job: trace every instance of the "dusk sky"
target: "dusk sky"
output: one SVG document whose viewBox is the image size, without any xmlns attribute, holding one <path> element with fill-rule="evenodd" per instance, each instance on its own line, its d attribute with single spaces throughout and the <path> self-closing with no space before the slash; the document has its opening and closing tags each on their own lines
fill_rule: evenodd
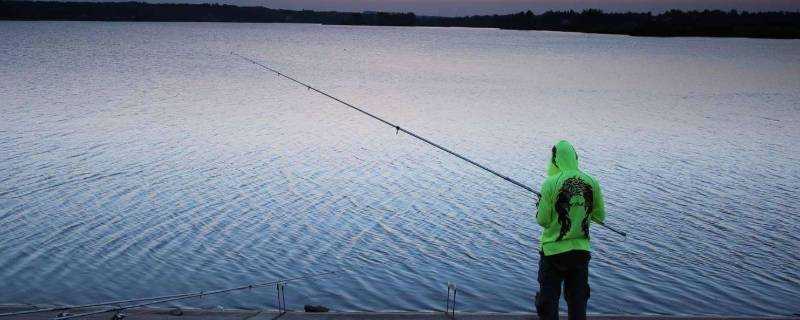
<svg viewBox="0 0 800 320">
<path fill-rule="evenodd" d="M 659 12 L 673 8 L 682 9 L 721 9 L 725 10 L 734 9 L 752 11 L 800 11 L 800 0 L 637 0 L 482 0 L 154 0 L 158 2 L 172 2 L 205 3 L 210 2 L 227 3 L 239 5 L 255 5 L 276 8 L 347 11 L 385 11 L 414 12 L 421 15 L 439 15 L 450 16 L 484 14 L 499 14 L 516 12 L 529 9 L 538 12 L 549 10 L 597 8 L 607 11 L 648 11 Z"/>
</svg>

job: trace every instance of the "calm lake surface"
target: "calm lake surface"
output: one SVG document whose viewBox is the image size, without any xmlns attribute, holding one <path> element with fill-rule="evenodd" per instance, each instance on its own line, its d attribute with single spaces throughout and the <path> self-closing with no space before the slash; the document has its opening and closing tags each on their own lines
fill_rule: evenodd
<svg viewBox="0 0 800 320">
<path fill-rule="evenodd" d="M 459 311 L 532 312 L 536 284 L 539 227 L 534 222 L 534 196 L 508 183 L 230 54 L 236 52 L 263 62 L 384 117 L 539 189 L 552 144 L 563 137 L 575 143 L 584 169 L 600 179 L 607 200 L 608 224 L 630 232 L 628 240 L 594 226 L 590 313 L 784 315 L 800 312 L 800 40 L 641 38 L 623 36 L 449 28 L 400 28 L 270 24 L 49 22 L 0 22 L 0 303 L 74 304 L 229 287 L 340 268 L 350 270 L 325 280 L 288 283 L 285 293 L 289 309 L 301 309 L 303 304 L 321 304 L 336 310 L 442 310 L 448 281 L 459 285 Z M 272 308 L 274 289 L 267 289 L 185 301 L 173 305 L 203 308 Z"/>
</svg>

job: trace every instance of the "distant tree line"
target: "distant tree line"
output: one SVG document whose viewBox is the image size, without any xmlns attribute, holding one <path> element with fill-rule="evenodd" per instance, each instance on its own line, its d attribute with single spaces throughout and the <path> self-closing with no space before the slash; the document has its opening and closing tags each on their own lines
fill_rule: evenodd
<svg viewBox="0 0 800 320">
<path fill-rule="evenodd" d="M 507 15 L 477 16 L 450 18 L 437 17 L 427 21 L 428 25 L 449 26 L 490 27 L 523 30 L 545 30 L 634 35 L 639 36 L 703 36 L 736 37 L 800 38 L 800 12 L 767 12 L 751 13 L 747 12 L 710 10 L 700 11 L 688 11 L 672 10 L 656 15 L 649 13 L 608 13 L 595 9 L 579 11 L 548 11 L 538 15 L 530 11 Z"/>
<path fill-rule="evenodd" d="M 196 21 L 219 22 L 284 22 L 307 23 L 325 23 L 340 24 L 345 22 L 348 14 L 333 12 L 319 12 L 306 10 L 300 11 L 271 9 L 263 7 L 242 7 L 231 5 L 209 4 L 158 4 L 139 2 L 66 2 L 44 1 L 0 1 L 0 19 L 11 20 L 73 20 L 96 21 Z"/>
<path fill-rule="evenodd" d="M 111 21 L 198 21 L 221 22 L 279 22 L 354 25 L 469 27 L 525 30 L 544 30 L 618 34 L 641 36 L 707 36 L 781 38 L 800 38 L 800 12 L 748 12 L 711 10 L 699 11 L 686 11 L 672 10 L 660 14 L 644 13 L 609 13 L 594 9 L 579 11 L 548 11 L 537 15 L 530 11 L 504 15 L 484 15 L 461 17 L 447 17 L 417 16 L 411 13 L 367 12 L 358 13 L 302 10 L 283 10 L 260 7 L 245 7 L 217 4 L 157 4 L 138 2 L 65 2 L 43 1 L 10 1 L 0 0 L 0 20 L 76 20 Z"/>
</svg>

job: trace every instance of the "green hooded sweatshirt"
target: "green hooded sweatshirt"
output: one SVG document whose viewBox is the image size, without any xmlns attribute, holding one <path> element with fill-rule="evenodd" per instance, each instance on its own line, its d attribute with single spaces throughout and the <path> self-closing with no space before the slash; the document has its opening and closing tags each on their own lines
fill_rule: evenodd
<svg viewBox="0 0 800 320">
<path fill-rule="evenodd" d="M 562 140 L 553 147 L 551 160 L 548 166 L 548 177 L 543 183 L 541 190 L 541 196 L 538 203 L 537 222 L 544 228 L 540 240 L 541 250 L 547 256 L 575 250 L 591 251 L 589 240 L 589 220 L 600 223 L 604 222 L 605 214 L 603 198 L 598 181 L 578 169 L 578 157 L 573 147 L 569 142 Z"/>
</svg>

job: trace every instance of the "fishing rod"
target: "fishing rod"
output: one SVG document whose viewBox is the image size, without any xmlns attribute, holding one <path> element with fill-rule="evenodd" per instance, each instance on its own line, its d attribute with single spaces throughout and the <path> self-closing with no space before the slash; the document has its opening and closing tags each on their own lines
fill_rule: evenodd
<svg viewBox="0 0 800 320">
<path fill-rule="evenodd" d="M 71 309 L 86 308 L 118 304 L 143 301 L 156 300 L 174 297 L 184 295 L 189 295 L 188 293 L 186 294 L 179 294 L 156 297 L 142 298 L 123 300 L 111 301 L 96 303 L 80 305 L 75 305 L 56 307 L 30 310 L 6 313 L 0 314 L 0 317 L 12 316 L 16 316 L 28 314 L 47 312 L 67 310 Z"/>
<path fill-rule="evenodd" d="M 177 294 L 153 297 L 111 301 L 88 304 L 47 308 L 6 313 L 0 314 L 0 317 L 13 316 L 18 316 L 28 314 L 67 310 L 74 309 L 104 306 L 146 301 L 154 301 L 137 305 L 92 312 L 87 314 L 83 314 L 60 317 L 55 319 L 65 319 L 96 314 L 123 310 L 135 307 L 143 306 L 184 299 L 200 296 L 210 295 L 232 291 L 262 287 L 279 283 L 287 282 L 319 277 L 336 273 L 346 269 L 336 270 L 284 279 L 261 283 L 254 284 L 233 288 L 210 291 L 203 291 Z"/>
<path fill-rule="evenodd" d="M 136 308 L 173 301 L 224 293 L 241 290 L 269 286 L 288 282 L 297 281 L 320 277 L 337 273 L 338 272 L 345 271 L 345 268 L 336 270 L 318 273 L 278 280 L 241 286 L 239 287 L 209 291 L 201 291 L 193 293 L 189 293 L 174 295 L 171 297 L 165 296 L 164 299 L 120 307 L 72 315 L 63 316 L 54 318 L 51 320 L 64 320 L 111 312 L 117 312 L 132 308 Z M 153 299 L 142 299 L 138 301 L 151 300 Z"/>
<path fill-rule="evenodd" d="M 532 193 L 541 199 L 541 193 L 530 187 L 518 181 L 489 168 L 447 148 L 417 134 L 396 124 L 386 120 L 323 91 L 283 73 L 262 63 L 236 53 L 231 51 L 232 54 L 285 78 L 331 99 L 336 101 L 395 129 L 397 133 L 402 132 L 465 161 L 498 177 Z M 600 222 L 594 222 L 624 237 L 628 237 L 626 233 L 615 229 Z"/>
</svg>

